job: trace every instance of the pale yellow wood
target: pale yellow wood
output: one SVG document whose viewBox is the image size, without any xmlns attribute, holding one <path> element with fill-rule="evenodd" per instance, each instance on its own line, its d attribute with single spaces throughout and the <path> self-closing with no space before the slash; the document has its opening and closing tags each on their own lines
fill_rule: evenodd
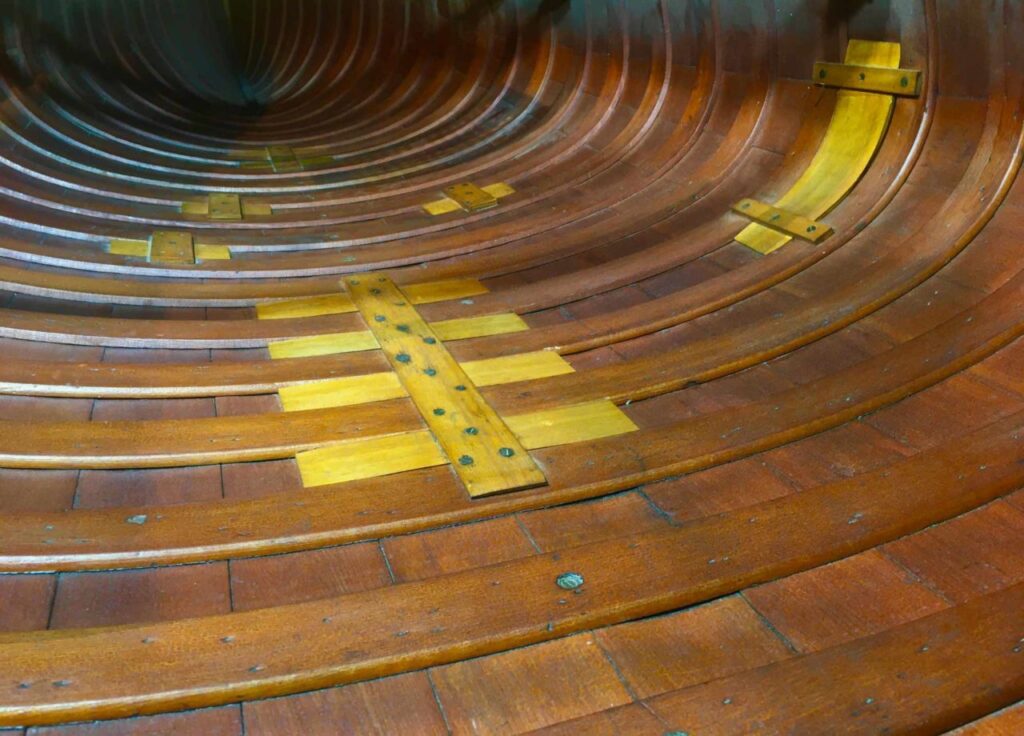
<svg viewBox="0 0 1024 736">
<path fill-rule="evenodd" d="M 823 86 L 836 87 L 903 96 L 916 96 L 920 94 L 920 86 L 921 74 L 920 70 L 820 62 L 814 64 L 813 79 L 815 83 Z"/>
<path fill-rule="evenodd" d="M 537 351 L 527 353 L 466 362 L 461 365 L 472 382 L 478 386 L 490 386 L 567 374 L 574 372 L 572 366 L 560 355 L 552 351 Z"/>
<path fill-rule="evenodd" d="M 307 383 L 280 388 L 279 394 L 284 411 L 296 411 L 356 405 L 404 397 L 407 393 L 393 372 L 383 372 Z M 548 377 L 573 372 L 571 365 L 556 353 L 548 350 L 467 362 L 460 364 L 469 378 L 476 386 L 489 386 Z"/>
<path fill-rule="evenodd" d="M 894 98 L 890 95 L 842 89 L 836 93 L 836 104 L 830 124 L 819 148 L 806 170 L 786 194 L 773 204 L 777 207 L 817 221 L 847 195 L 866 170 L 881 143 L 890 119 Z M 845 60 L 847 64 L 894 68 L 899 67 L 900 47 L 898 43 L 855 40 L 849 40 Z M 793 238 L 753 222 L 736 236 L 737 241 L 761 253 L 770 253 L 789 242 Z"/>
<path fill-rule="evenodd" d="M 598 439 L 637 431 L 637 426 L 612 402 L 605 399 L 510 417 L 506 421 L 529 450 Z"/>
<path fill-rule="evenodd" d="M 155 231 L 152 237 L 150 251 L 150 262 L 181 263 L 195 264 L 193 237 L 190 233 L 181 231 Z"/>
<path fill-rule="evenodd" d="M 181 203 L 181 212 L 184 214 L 199 216 L 209 216 L 209 201 L 205 198 L 201 200 L 188 201 Z"/>
<path fill-rule="evenodd" d="M 245 217 L 260 217 L 271 216 L 273 213 L 272 206 L 266 203 L 254 202 L 248 200 L 244 200 L 241 205 L 242 211 Z"/>
<path fill-rule="evenodd" d="M 242 209 L 240 197 L 236 194 L 218 193 L 208 195 L 208 213 L 211 220 L 222 220 L 233 221 L 242 219 Z"/>
<path fill-rule="evenodd" d="M 482 187 L 483 191 L 497 199 L 505 197 L 515 193 L 515 190 L 507 183 L 497 183 Z"/>
<path fill-rule="evenodd" d="M 355 308 L 347 294 L 339 293 L 259 304 L 255 307 L 258 319 L 278 319 L 295 318 L 354 312 Z M 470 297 L 486 293 L 487 289 L 477 280 L 466 279 L 462 280 L 449 280 L 408 285 L 403 289 L 413 304 L 424 304 Z"/>
<path fill-rule="evenodd" d="M 353 332 L 324 334 L 271 342 L 267 345 L 271 359 L 283 359 L 307 357 L 370 350 L 380 347 L 370 331 Z"/>
<path fill-rule="evenodd" d="M 353 302 L 380 344 L 382 351 L 470 495 L 475 497 L 532 487 L 546 483 L 546 478 L 515 435 L 490 406 L 445 346 L 443 334 L 424 321 L 408 298 L 388 277 L 377 274 L 361 274 L 343 280 Z"/>
<path fill-rule="evenodd" d="M 732 210 L 775 230 L 780 231 L 790 236 L 816 244 L 833 233 L 831 226 L 767 204 L 753 199 L 747 198 L 733 205 Z"/>
<path fill-rule="evenodd" d="M 455 200 L 448 198 L 438 200 L 427 203 L 422 206 L 425 211 L 432 216 L 436 216 L 462 210 L 462 207 Z"/>
<path fill-rule="evenodd" d="M 281 388 L 278 392 L 284 411 L 298 411 L 355 405 L 404 397 L 406 392 L 394 372 L 382 372 L 367 375 L 353 376 L 314 382 Z"/>
<path fill-rule="evenodd" d="M 347 294 L 343 293 L 339 293 L 275 302 L 256 304 L 256 314 L 259 319 L 285 319 L 309 317 L 332 314 L 354 312 L 355 308 Z"/>
<path fill-rule="evenodd" d="M 448 461 L 428 430 L 354 440 L 339 444 L 298 453 L 296 460 L 304 487 L 313 487 L 393 474 L 411 470 L 443 465 Z"/>
<path fill-rule="evenodd" d="M 230 250 L 228 246 L 199 243 L 194 245 L 196 261 L 217 260 L 227 260 L 231 258 Z"/>
<path fill-rule="evenodd" d="M 446 464 L 447 458 L 427 430 L 417 430 L 411 432 L 352 440 L 299 453 L 296 458 L 305 487 L 319 486 L 387 475 Z M 610 401 L 601 400 L 509 417 L 507 421 L 526 449 L 537 449 L 616 436 L 638 430 L 636 425 Z"/>
<path fill-rule="evenodd" d="M 501 313 L 498 314 L 467 318 L 460 318 L 436 322 L 431 325 L 438 338 L 445 341 L 518 332 L 529 329 L 527 324 L 515 313 Z"/>
<path fill-rule="evenodd" d="M 150 244 L 148 240 L 113 239 L 109 242 L 108 252 L 115 255 L 119 255 L 131 257 L 149 258 Z"/>
</svg>

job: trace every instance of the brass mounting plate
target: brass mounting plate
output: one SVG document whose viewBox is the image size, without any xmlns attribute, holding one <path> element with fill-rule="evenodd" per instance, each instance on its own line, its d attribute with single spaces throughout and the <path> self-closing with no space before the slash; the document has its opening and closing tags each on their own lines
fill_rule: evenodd
<svg viewBox="0 0 1024 736">
<path fill-rule="evenodd" d="M 242 220 L 242 209 L 240 197 L 236 194 L 210 194 L 208 198 L 208 214 L 211 220 Z"/>
<path fill-rule="evenodd" d="M 474 184 L 466 182 L 448 187 L 444 190 L 444 194 L 455 201 L 464 209 L 471 212 L 494 208 L 498 203 L 497 198 Z"/>
</svg>

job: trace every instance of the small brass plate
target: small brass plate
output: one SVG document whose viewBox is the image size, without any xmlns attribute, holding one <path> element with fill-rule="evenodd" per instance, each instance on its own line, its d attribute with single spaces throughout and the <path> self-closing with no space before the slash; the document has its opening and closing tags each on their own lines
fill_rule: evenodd
<svg viewBox="0 0 1024 736">
<path fill-rule="evenodd" d="M 921 77 L 920 70 L 861 65 L 855 65 L 826 62 L 816 62 L 813 69 L 813 80 L 816 85 L 903 96 L 916 96 L 920 95 Z"/>
<path fill-rule="evenodd" d="M 242 220 L 242 208 L 240 199 L 237 194 L 210 194 L 208 199 L 209 201 L 209 217 L 214 220 Z"/>
<path fill-rule="evenodd" d="M 181 263 L 195 264 L 193 241 L 193 237 L 189 232 L 175 231 L 155 231 L 152 237 L 150 256 L 150 262 Z"/>
<path fill-rule="evenodd" d="M 824 223 L 812 220 L 792 212 L 769 205 L 760 201 L 747 198 L 733 205 L 732 210 L 757 222 L 793 237 L 813 243 L 817 243 L 831 235 L 833 231 L 832 227 Z"/>
<path fill-rule="evenodd" d="M 498 202 L 496 197 L 472 183 L 462 183 L 445 189 L 444 194 L 456 202 L 464 209 L 471 212 L 479 211 L 496 207 Z"/>
</svg>

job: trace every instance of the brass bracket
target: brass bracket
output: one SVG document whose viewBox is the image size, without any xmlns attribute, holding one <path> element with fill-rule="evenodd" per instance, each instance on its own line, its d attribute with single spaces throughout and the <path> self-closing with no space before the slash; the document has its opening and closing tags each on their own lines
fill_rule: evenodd
<svg viewBox="0 0 1024 736">
<path fill-rule="evenodd" d="M 230 259 L 230 249 L 226 246 L 201 243 L 196 243 L 192 234 L 184 231 L 157 231 L 147 240 L 111 239 L 107 251 L 112 254 L 144 259 L 148 262 L 159 263 L 196 264 L 208 260 L 223 260 Z"/>
<path fill-rule="evenodd" d="M 793 212 L 778 208 L 754 199 L 747 198 L 733 205 L 732 210 L 757 222 L 787 235 L 813 243 L 817 243 L 823 240 L 833 233 L 832 227 L 824 223 L 810 219 Z"/>
<path fill-rule="evenodd" d="M 815 62 L 813 70 L 813 80 L 816 85 L 903 96 L 917 97 L 920 93 L 921 79 L 921 70 L 824 62 Z"/>
</svg>

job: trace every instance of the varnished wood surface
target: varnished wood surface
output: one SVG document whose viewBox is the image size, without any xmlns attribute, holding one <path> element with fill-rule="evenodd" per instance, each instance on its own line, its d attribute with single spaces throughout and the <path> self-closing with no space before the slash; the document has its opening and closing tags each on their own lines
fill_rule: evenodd
<svg viewBox="0 0 1024 736">
<path fill-rule="evenodd" d="M 1019 6 L 903 0 L 867 4 L 678 2 L 252 2 L 63 6 L 20 0 L 1 10 L 6 57 L 0 65 L 0 348 L 0 662 L 0 726 L 22 727 L 103 718 L 112 721 L 26 733 L 868 733 L 1013 732 L 1021 699 L 1022 435 L 1022 146 Z M 446 342 L 457 362 L 551 350 L 573 370 L 480 390 L 502 417 L 610 398 L 640 431 L 531 452 L 547 485 L 474 500 L 446 466 L 304 489 L 293 455 L 333 443 L 421 430 L 423 419 L 407 397 L 284 413 L 276 391 L 392 369 L 379 350 L 272 360 L 270 342 L 365 329 L 356 312 L 258 320 L 256 304 L 338 294 L 340 276 L 379 271 L 404 289 L 451 279 L 480 279 L 485 289 L 416 307 L 429 323 L 515 312 L 528 330 Z M 813 85 L 814 62 L 840 62 L 850 38 L 900 43 L 900 67 L 921 69 L 920 96 L 898 96 L 876 156 L 826 219 L 834 235 L 760 256 L 733 240 L 748 221 L 729 210 L 744 197 L 775 203 L 806 173 L 839 106 L 836 90 Z M 231 252 L 231 259 L 192 264 L 147 262 L 106 252 L 110 238 L 146 239 L 156 230 L 182 230 Z M 421 205 L 464 183 L 507 182 L 515 191 L 490 209 L 428 217 Z M 221 191 L 274 210 L 272 215 L 228 221 L 181 213 L 180 205 Z M 271 165 L 267 147 L 289 147 L 296 163 Z M 583 577 L 575 591 L 557 585 L 566 572 Z"/>
</svg>

